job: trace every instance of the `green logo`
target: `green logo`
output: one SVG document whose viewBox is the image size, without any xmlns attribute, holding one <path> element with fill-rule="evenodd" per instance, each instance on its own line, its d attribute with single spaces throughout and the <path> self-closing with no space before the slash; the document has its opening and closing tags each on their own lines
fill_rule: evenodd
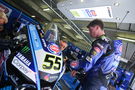
<svg viewBox="0 0 135 90">
<path fill-rule="evenodd" d="M 21 50 L 23 53 L 26 53 L 31 49 L 27 46 L 26 46 Z"/>
</svg>

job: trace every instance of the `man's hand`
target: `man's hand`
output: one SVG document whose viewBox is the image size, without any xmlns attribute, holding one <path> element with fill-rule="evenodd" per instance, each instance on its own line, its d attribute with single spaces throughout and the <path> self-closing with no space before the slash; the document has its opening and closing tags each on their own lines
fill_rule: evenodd
<svg viewBox="0 0 135 90">
<path fill-rule="evenodd" d="M 60 40 L 60 50 L 62 51 L 69 46 L 68 45 L 65 41 L 64 41 Z"/>
<path fill-rule="evenodd" d="M 73 70 L 71 73 L 71 76 L 75 77 L 77 72 L 78 71 Z"/>
</svg>

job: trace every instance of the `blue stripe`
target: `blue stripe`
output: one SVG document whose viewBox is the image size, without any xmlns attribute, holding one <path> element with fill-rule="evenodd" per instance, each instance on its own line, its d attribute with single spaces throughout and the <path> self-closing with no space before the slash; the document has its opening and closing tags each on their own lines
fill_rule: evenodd
<svg viewBox="0 0 135 90">
<path fill-rule="evenodd" d="M 33 44 L 35 43 L 32 43 L 32 37 L 30 33 L 30 29 L 29 26 L 27 26 L 28 30 L 28 35 L 29 33 L 28 37 L 29 36 L 30 45 L 32 53 L 33 60 L 36 73 L 36 79 L 37 85 L 37 89 L 40 90 L 40 80 L 39 76 L 38 67 L 36 60 L 36 56 L 34 50 L 34 45 Z"/>
<path fill-rule="evenodd" d="M 41 41 L 38 34 L 37 30 L 35 25 L 30 24 L 29 27 L 30 34 L 29 32 L 29 34 L 33 37 L 31 39 L 33 44 L 34 50 L 38 50 L 43 48 L 42 47 Z"/>
</svg>

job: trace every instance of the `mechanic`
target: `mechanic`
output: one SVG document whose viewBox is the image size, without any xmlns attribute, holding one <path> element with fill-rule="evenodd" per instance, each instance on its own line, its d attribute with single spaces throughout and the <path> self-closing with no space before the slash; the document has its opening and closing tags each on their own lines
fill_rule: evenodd
<svg viewBox="0 0 135 90">
<path fill-rule="evenodd" d="M 85 71 L 86 73 L 82 78 L 82 75 L 80 81 L 81 89 L 84 90 L 107 90 L 108 80 L 109 82 L 109 77 L 110 73 L 111 73 L 116 70 L 117 67 L 119 63 L 119 58 L 117 58 L 121 55 L 122 51 L 122 42 L 121 40 L 117 40 L 113 41 L 108 38 L 105 34 L 104 27 L 104 25 L 102 21 L 98 19 L 93 19 L 95 20 L 91 21 L 87 27 L 89 30 L 91 38 L 92 37 L 97 39 L 92 43 L 92 47 L 90 51 L 87 56 L 86 56 L 84 60 L 78 60 L 70 62 L 70 65 L 73 70 L 72 73 L 71 71 L 72 76 L 76 76 L 78 71 L 83 73 L 83 75 Z M 80 90 L 80 87 L 79 88 Z"/>
<path fill-rule="evenodd" d="M 0 11 L 0 52 L 6 49 L 8 49 L 8 42 L 10 37 L 8 36 L 8 32 L 5 28 L 5 25 L 8 21 L 8 19 L 6 15 L 3 11 Z"/>
<path fill-rule="evenodd" d="M 4 38 L 5 37 L 5 33 L 6 33 L 4 29 L 5 24 L 8 22 L 8 19 L 5 13 L 1 11 L 0 12 L 0 38 Z"/>
</svg>

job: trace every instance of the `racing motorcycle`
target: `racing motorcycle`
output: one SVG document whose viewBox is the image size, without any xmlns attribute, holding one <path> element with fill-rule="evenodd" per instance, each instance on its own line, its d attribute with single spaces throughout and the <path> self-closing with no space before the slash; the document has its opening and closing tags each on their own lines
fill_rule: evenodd
<svg viewBox="0 0 135 90">
<path fill-rule="evenodd" d="M 50 30 L 47 30 L 44 34 L 44 32 L 40 26 L 38 25 L 29 24 L 22 27 L 19 31 L 19 35 L 14 38 L 15 45 L 13 45 L 13 50 L 11 50 L 11 53 L 8 53 L 6 60 L 5 59 L 1 66 L 2 68 L 0 75 L 0 87 L 3 88 L 9 85 L 12 85 L 13 88 L 18 90 L 22 89 L 24 90 L 26 89 L 31 90 L 29 89 L 36 90 L 49 90 L 54 89 L 54 88 L 59 80 L 63 74 L 65 69 L 63 62 L 62 52 L 61 51 L 59 45 L 59 38 L 57 26 L 56 24 L 52 24 L 52 26 Z"/>
</svg>

